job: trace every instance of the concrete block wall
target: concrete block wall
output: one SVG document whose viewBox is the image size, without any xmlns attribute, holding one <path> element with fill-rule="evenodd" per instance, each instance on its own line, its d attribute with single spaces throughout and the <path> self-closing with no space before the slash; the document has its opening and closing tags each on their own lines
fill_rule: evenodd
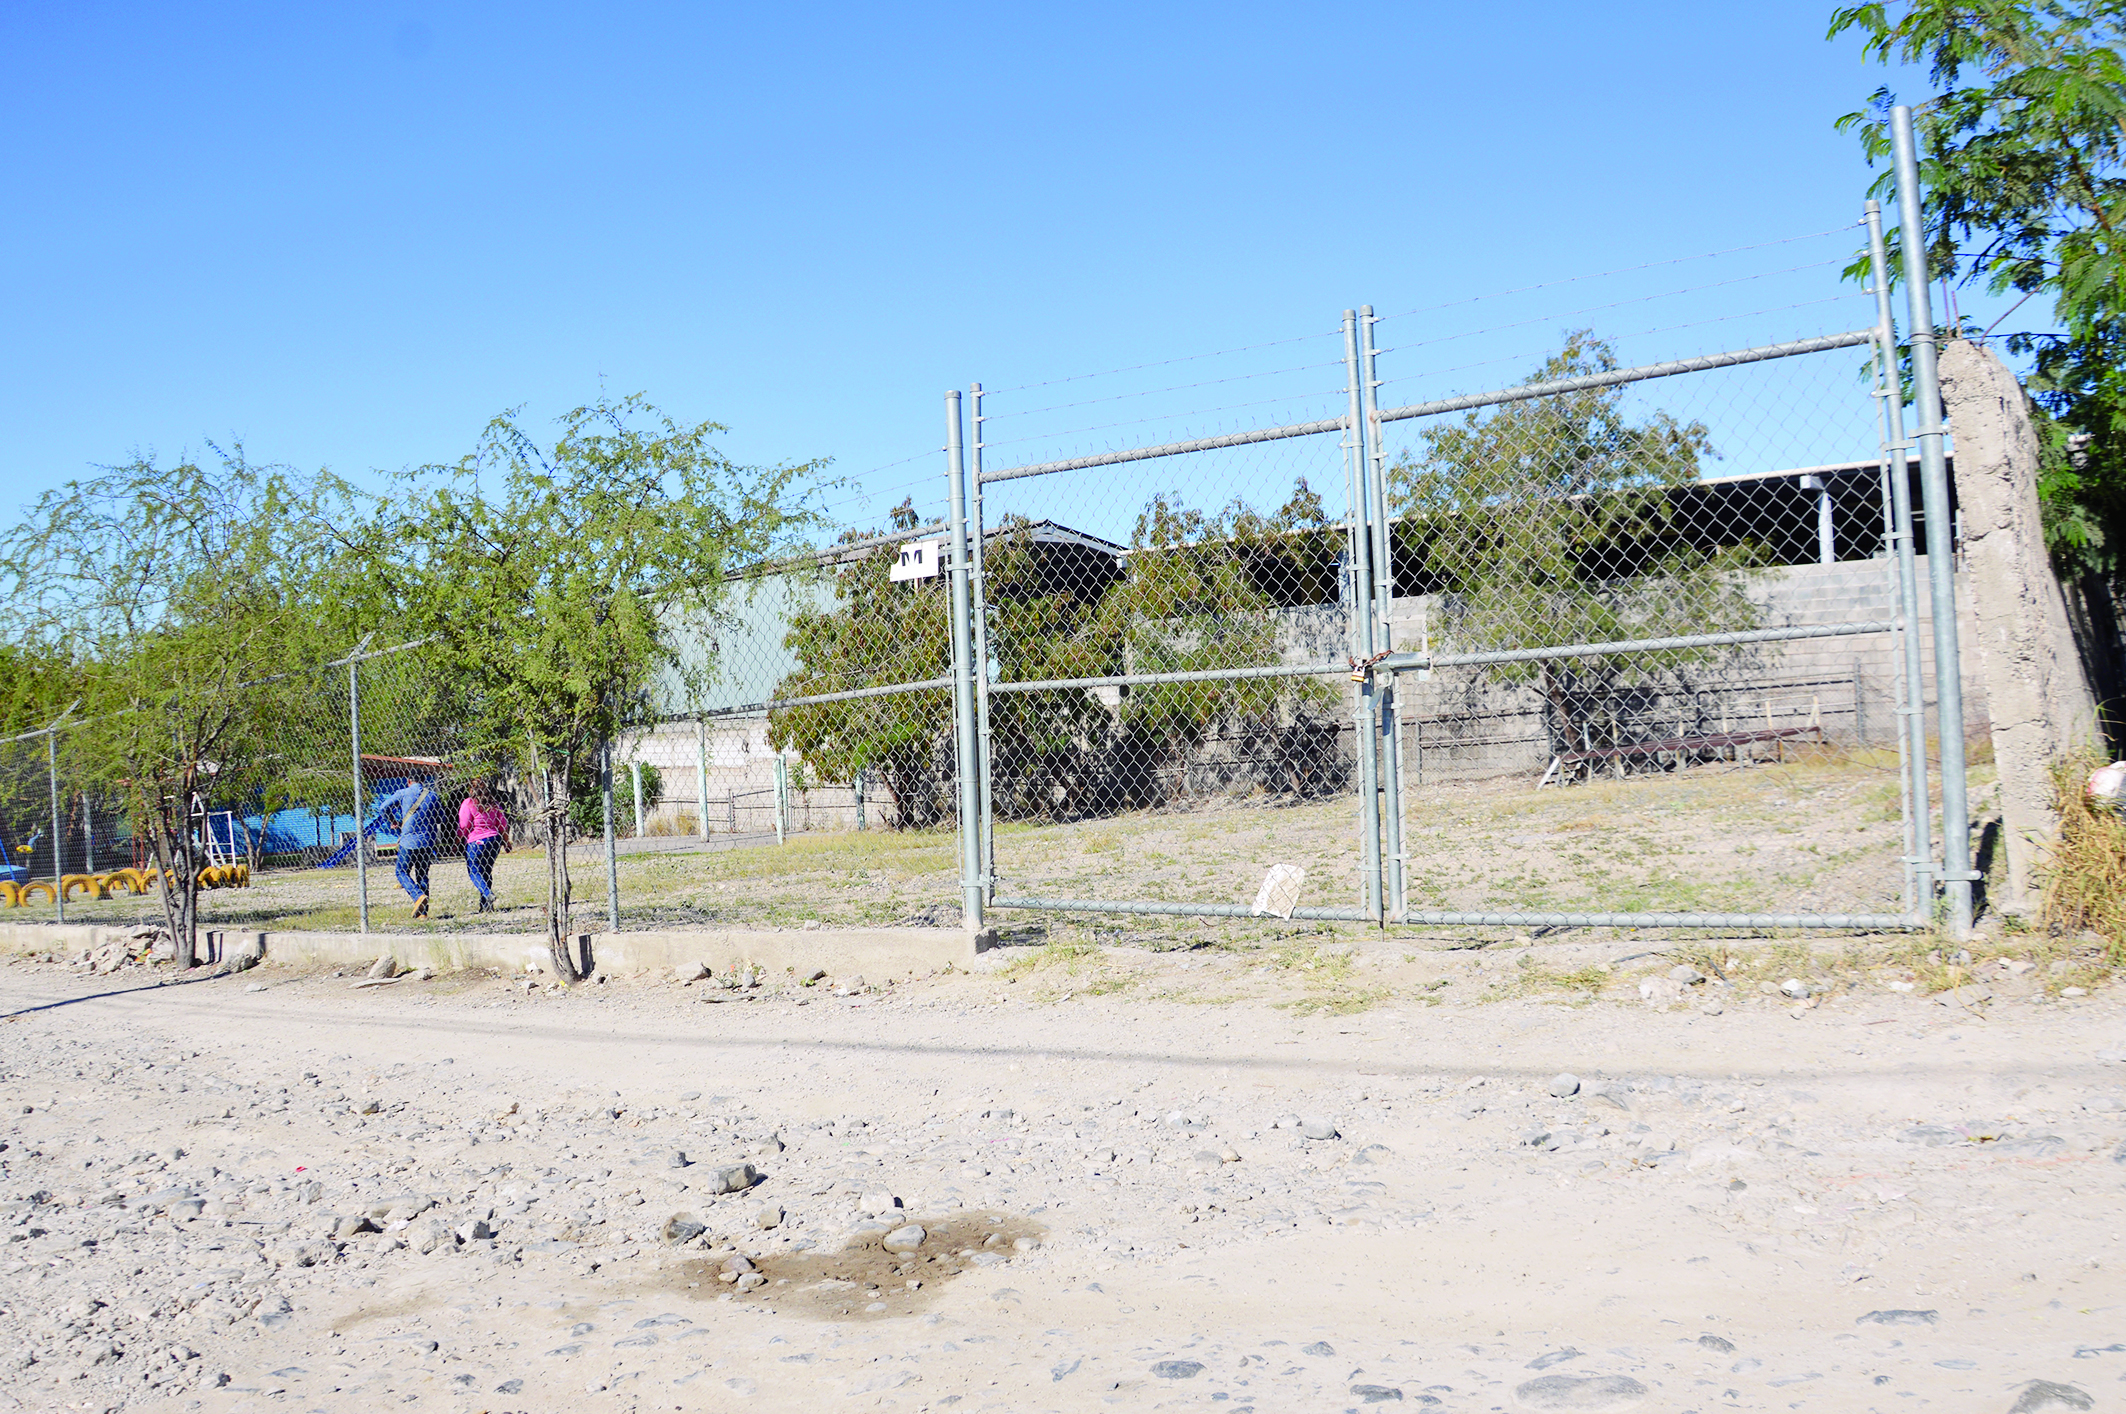
<svg viewBox="0 0 2126 1414">
<path fill-rule="evenodd" d="M 1682 676 L 1695 693 L 1691 705 L 1674 695 L 1647 705 L 1652 719 L 1694 706 L 1701 727 L 1747 729 L 1768 724 L 1782 727 L 1820 721 L 1828 740 L 1887 746 L 1894 745 L 1896 673 L 1901 651 L 1893 634 L 1883 633 L 1755 645 L 1718 663 L 1687 668 Z M 1405 675 L 1400 686 L 1405 767 L 1413 780 L 1447 781 L 1544 771 L 1551 752 L 1540 696 L 1533 686 L 1491 682 L 1477 669 L 1440 669 L 1425 679 Z M 1894 620 L 1896 605 L 1888 560 L 1778 567 L 1749 575 L 1749 590 L 1768 627 Z M 1962 673 L 1967 738 L 1989 730 L 1984 685 L 1972 649 L 1973 620 L 1960 583 L 1959 626 L 1966 645 Z M 1918 561 L 1922 658 L 1921 702 L 1929 714 L 1928 734 L 1936 732 L 1931 605 L 1926 595 L 1926 560 Z M 1423 623 L 1441 623 L 1440 605 L 1431 595 L 1396 601 L 1396 646 L 1417 647 Z"/>
</svg>

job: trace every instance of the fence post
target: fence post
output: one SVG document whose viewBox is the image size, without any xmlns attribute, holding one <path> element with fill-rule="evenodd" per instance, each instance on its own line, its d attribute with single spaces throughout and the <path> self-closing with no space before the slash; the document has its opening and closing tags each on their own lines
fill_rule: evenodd
<svg viewBox="0 0 2126 1414">
<path fill-rule="evenodd" d="M 84 790 L 81 794 L 82 818 L 84 837 L 85 861 L 84 873 L 95 874 L 93 843 L 93 809 L 88 792 Z"/>
<path fill-rule="evenodd" d="M 1894 542 L 1894 582 L 1898 603 L 1897 716 L 1907 835 L 1906 863 L 1913 909 L 1932 909 L 1934 870 L 1922 680 L 1922 646 L 1919 636 L 1916 563 L 1909 469 L 1894 319 L 1880 204 L 1870 199 L 1865 210 L 1877 315 L 1876 354 L 1879 368 L 1887 512 Z"/>
<path fill-rule="evenodd" d="M 1350 624 L 1353 664 L 1367 664 L 1375 652 L 1375 613 L 1371 543 L 1368 524 L 1368 475 L 1364 466 L 1363 397 L 1355 310 L 1345 310 L 1342 317 L 1348 392 L 1345 442 L 1351 583 Z M 1379 794 L 1379 707 L 1372 668 L 1354 668 L 1355 723 L 1354 744 L 1358 767 L 1363 861 L 1362 908 L 1374 922 L 1383 920 L 1380 801 Z"/>
<path fill-rule="evenodd" d="M 51 817 L 53 829 L 54 876 L 54 893 L 56 921 L 64 923 L 64 885 L 62 817 L 57 779 L 56 758 L 56 732 L 59 724 L 55 721 L 46 731 L 47 740 Z"/>
<path fill-rule="evenodd" d="M 1394 584 L 1392 525 L 1388 515 L 1385 455 L 1378 416 L 1374 307 L 1365 304 L 1360 311 L 1363 350 L 1362 375 L 1361 459 L 1365 474 L 1375 571 L 1377 633 L 1375 652 L 1393 648 L 1391 619 Z M 1391 675 L 1381 696 L 1378 726 L 1382 739 L 1380 765 L 1383 808 L 1381 819 L 1385 873 L 1384 906 L 1387 919 L 1400 920 L 1406 905 L 1399 675 Z"/>
<path fill-rule="evenodd" d="M 353 847 L 355 860 L 360 933 L 367 934 L 370 930 L 369 905 L 367 886 L 367 851 L 364 824 L 365 811 L 360 737 L 358 657 L 351 654 L 348 660 L 354 834 Z"/>
<path fill-rule="evenodd" d="M 970 583 L 973 682 L 977 735 L 978 802 L 978 877 L 985 903 L 993 897 L 994 883 L 993 797 L 991 791 L 991 742 L 989 662 L 984 565 L 985 530 L 981 478 L 983 464 L 982 389 L 978 382 L 970 387 L 973 436 L 970 467 L 969 538 L 971 552 Z"/>
<path fill-rule="evenodd" d="M 772 806 L 774 816 L 775 830 L 778 845 L 785 844 L 788 825 L 788 790 L 787 759 L 778 752 L 774 764 Z"/>
<path fill-rule="evenodd" d="M 1892 108 L 1892 122 L 1914 383 L 1916 438 L 1919 445 L 1928 548 L 1942 787 L 1942 872 L 1951 938 L 1968 938 L 1972 922 L 1972 884 L 1976 877 L 1970 870 L 1969 824 L 1953 537 L 1940 412 L 1936 340 L 1929 300 L 1923 213 L 1910 108 L 1902 104 Z"/>
<path fill-rule="evenodd" d="M 645 836 L 644 808 L 641 766 L 639 759 L 635 759 L 630 762 L 634 809 L 634 836 L 639 839 Z"/>
<path fill-rule="evenodd" d="M 970 593 L 970 553 L 968 544 L 961 394 L 956 389 L 945 394 L 948 438 L 947 447 L 951 540 L 949 621 L 951 631 L 959 797 L 957 830 L 960 849 L 964 926 L 976 930 L 982 926 L 985 897 L 980 878 L 980 787 L 973 684 Z"/>
<path fill-rule="evenodd" d="M 620 927 L 618 882 L 617 877 L 617 850 L 614 819 L 611 742 L 607 740 L 601 743 L 600 762 L 600 783 L 608 893 L 608 921 L 610 931 L 618 932 Z"/>
<path fill-rule="evenodd" d="M 699 836 L 704 843 L 709 840 L 711 831 L 707 821 L 708 757 L 707 737 L 705 717 L 697 716 L 697 807 Z"/>
<path fill-rule="evenodd" d="M 855 827 L 860 832 L 866 830 L 865 807 L 865 769 L 860 767 L 853 775 L 853 786 L 855 817 Z"/>
</svg>

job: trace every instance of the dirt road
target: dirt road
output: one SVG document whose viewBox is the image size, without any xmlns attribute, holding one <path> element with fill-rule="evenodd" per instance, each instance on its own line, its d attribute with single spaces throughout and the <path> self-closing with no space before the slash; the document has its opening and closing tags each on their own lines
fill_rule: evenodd
<svg viewBox="0 0 2126 1414">
<path fill-rule="evenodd" d="M 1628 974 L 1664 979 L 1672 958 L 1522 950 L 1554 970 L 1606 964 L 1620 980 L 1600 1001 L 1483 989 L 1502 959 L 1380 946 L 1340 964 L 1379 975 L 1362 1008 L 1288 1006 L 1303 981 L 1246 955 L 1110 952 L 1089 972 L 993 952 L 985 972 L 749 989 L 625 978 L 560 994 L 489 976 L 355 988 L 353 978 L 276 971 L 162 986 L 143 968 L 100 979 L 25 960 L 0 967 L 2 1409 L 600 1411 L 763 1409 L 1060 1410 L 1627 1409 L 2030 1410 L 2126 1407 L 2126 1013 L 2114 988 L 2065 1002 L 2003 982 L 1944 1001 L 1852 981 L 1825 987 L 1814 1007 L 1713 981 L 1640 1000 Z"/>
</svg>

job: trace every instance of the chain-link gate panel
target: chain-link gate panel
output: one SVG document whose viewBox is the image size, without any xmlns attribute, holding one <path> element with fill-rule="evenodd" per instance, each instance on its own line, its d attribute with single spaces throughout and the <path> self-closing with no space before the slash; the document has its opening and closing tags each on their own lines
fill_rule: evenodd
<svg viewBox="0 0 2126 1414">
<path fill-rule="evenodd" d="M 987 805 L 975 869 L 994 907 L 1070 912 L 1294 916 L 1473 926 L 1895 927 L 1917 921 L 1927 845 L 1913 834 L 1929 785 L 1906 764 L 1924 745 L 1926 606 L 1912 597 L 1912 468 L 1883 421 L 1882 330 L 1860 297 L 1842 298 L 1849 330 L 1626 366 L 1596 333 L 1570 330 L 1513 385 L 1404 403 L 1387 394 L 1430 391 L 1421 372 L 1402 379 L 1368 309 L 1345 320 L 1345 389 L 1312 392 L 1314 417 L 996 466 L 995 403 L 976 419 L 978 710 Z M 1323 372 L 1300 360 L 1274 374 L 1241 373 L 1209 383 Z"/>
</svg>

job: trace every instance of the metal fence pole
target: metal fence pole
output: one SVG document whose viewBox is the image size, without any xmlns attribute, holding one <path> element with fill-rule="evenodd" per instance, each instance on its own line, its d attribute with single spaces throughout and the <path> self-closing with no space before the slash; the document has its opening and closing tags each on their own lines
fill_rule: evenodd
<svg viewBox="0 0 2126 1414">
<path fill-rule="evenodd" d="M 951 549 L 948 610 L 951 635 L 959 797 L 957 830 L 960 849 L 964 925 L 973 930 L 982 927 L 985 893 L 981 882 L 979 772 L 974 704 L 968 538 L 961 394 L 955 389 L 945 395 L 948 439 L 946 448 L 951 530 Z"/>
<path fill-rule="evenodd" d="M 46 730 L 51 814 L 53 832 L 54 876 L 54 895 L 56 920 L 64 923 L 64 885 L 62 817 L 57 779 L 56 756 L 56 733 L 58 726 L 56 722 Z"/>
<path fill-rule="evenodd" d="M 973 438 L 970 463 L 969 536 L 972 557 L 971 566 L 972 646 L 979 782 L 979 877 L 985 901 L 994 895 L 994 804 L 991 786 L 991 740 L 990 661 L 986 615 L 986 584 L 984 572 L 985 528 L 981 479 L 983 465 L 982 388 L 978 382 L 970 387 Z"/>
<path fill-rule="evenodd" d="M 359 695 L 359 659 L 350 655 L 348 660 L 354 835 L 353 846 L 355 859 L 359 922 L 359 931 L 364 934 L 370 931 L 369 902 L 367 884 L 367 852 L 364 824 L 365 812 L 360 734 Z"/>
<path fill-rule="evenodd" d="M 1367 305 L 1360 309 L 1362 352 L 1361 380 L 1363 445 L 1361 451 L 1372 531 L 1376 600 L 1376 651 L 1393 648 L 1391 617 L 1394 592 L 1393 529 L 1388 512 L 1385 454 L 1378 417 L 1374 307 Z M 1383 808 L 1381 819 L 1385 875 L 1384 906 L 1388 919 L 1399 919 L 1406 904 L 1403 789 L 1399 675 L 1390 675 L 1382 692 L 1378 724 L 1382 739 L 1381 766 Z"/>
<path fill-rule="evenodd" d="M 641 764 L 638 758 L 630 762 L 634 812 L 634 837 L 638 839 L 645 837 L 644 803 Z"/>
<path fill-rule="evenodd" d="M 1942 779 L 1942 877 L 1952 939 L 1966 939 L 1971 929 L 1973 874 L 1970 869 L 1969 824 L 1953 537 L 1940 412 L 1936 341 L 1929 300 L 1923 213 L 1910 108 L 1900 104 L 1892 109 L 1892 125 L 1914 382 L 1916 437 L 1919 446 L 1928 549 L 1937 696 L 1937 717 Z"/>
<path fill-rule="evenodd" d="M 1377 923 L 1383 919 L 1379 765 L 1379 705 L 1371 662 L 1375 652 L 1375 613 L 1371 542 L 1368 530 L 1369 477 L 1364 464 L 1363 393 L 1355 310 L 1345 310 L 1342 318 L 1348 391 L 1348 406 L 1344 444 L 1346 454 L 1348 538 L 1351 572 L 1350 626 L 1353 662 L 1369 665 L 1354 671 L 1354 746 L 1359 774 L 1360 820 L 1363 855 L 1363 909 Z"/>
<path fill-rule="evenodd" d="M 1917 582 L 1909 470 L 1893 307 L 1879 202 L 1869 200 L 1865 209 L 1878 327 L 1876 347 L 1884 438 L 1884 478 L 1893 554 L 1893 583 L 1897 598 L 1899 627 L 1896 641 L 1898 733 L 1907 829 L 1907 872 L 1911 891 L 1910 908 L 1931 907 L 1934 871 L 1922 681 L 1922 647 L 1919 635 Z"/>
<path fill-rule="evenodd" d="M 620 925 L 617 868 L 617 848 L 615 835 L 611 743 L 607 741 L 601 744 L 600 763 L 600 783 L 608 893 L 608 919 L 610 931 L 618 932 Z"/>
<path fill-rule="evenodd" d="M 697 715 L 697 783 L 698 829 L 701 840 L 706 843 L 710 837 L 710 829 L 707 819 L 708 777 L 708 753 L 706 719 Z"/>
</svg>

